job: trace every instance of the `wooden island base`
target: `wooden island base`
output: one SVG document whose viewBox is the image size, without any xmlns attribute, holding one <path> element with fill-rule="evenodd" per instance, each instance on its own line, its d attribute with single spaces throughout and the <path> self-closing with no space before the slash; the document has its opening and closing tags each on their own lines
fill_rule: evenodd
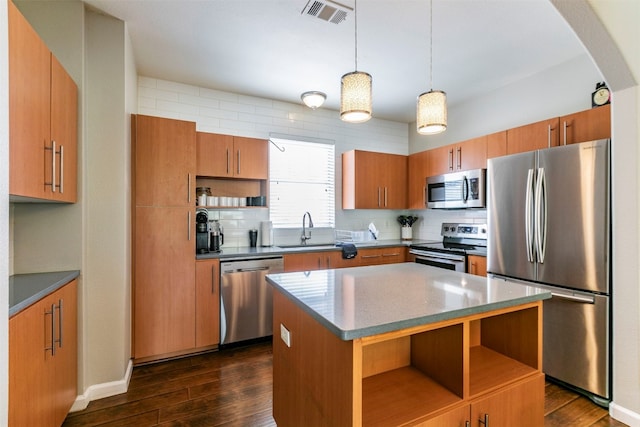
<svg viewBox="0 0 640 427">
<path fill-rule="evenodd" d="M 349 340 L 342 340 L 277 289 L 274 294 L 273 387 L 273 415 L 279 427 L 319 426 L 484 426 L 489 419 L 492 427 L 506 426 L 537 427 L 544 424 L 544 375 L 542 371 L 542 300 L 467 316 Z M 289 330 L 289 347 L 281 337 L 281 326 Z"/>
</svg>

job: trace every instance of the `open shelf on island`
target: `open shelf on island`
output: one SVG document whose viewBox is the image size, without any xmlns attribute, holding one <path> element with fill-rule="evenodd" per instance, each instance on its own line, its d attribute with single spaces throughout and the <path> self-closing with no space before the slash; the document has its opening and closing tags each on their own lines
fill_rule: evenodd
<svg viewBox="0 0 640 427">
<path fill-rule="evenodd" d="M 364 379 L 362 391 L 363 399 L 362 403 L 363 421 L 363 426 L 381 426 L 402 425 L 461 402 L 462 398 L 442 386 L 412 366 L 408 366 L 369 377 Z"/>
</svg>

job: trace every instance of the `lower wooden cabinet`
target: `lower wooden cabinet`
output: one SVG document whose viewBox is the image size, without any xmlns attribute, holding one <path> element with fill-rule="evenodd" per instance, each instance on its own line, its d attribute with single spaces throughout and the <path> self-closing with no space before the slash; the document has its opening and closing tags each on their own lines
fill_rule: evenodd
<svg viewBox="0 0 640 427">
<path fill-rule="evenodd" d="M 544 374 L 540 374 L 528 379 L 481 398 L 477 399 L 471 403 L 470 425 L 495 426 L 539 427 L 541 422 L 544 418 Z"/>
<path fill-rule="evenodd" d="M 388 247 L 384 248 L 371 248 L 359 249 L 357 257 L 359 266 L 375 265 L 382 264 L 401 263 L 406 261 L 407 251 L 408 251 L 406 247 Z"/>
<path fill-rule="evenodd" d="M 195 328 L 196 336 L 196 348 L 218 345 L 220 340 L 220 264 L 219 259 L 212 259 L 210 260 L 202 260 L 196 261 L 196 310 L 195 308 L 196 320 Z"/>
<path fill-rule="evenodd" d="M 301 271 L 308 271 L 324 269 L 330 269 L 396 263 L 406 262 L 408 251 L 407 247 L 403 246 L 397 247 L 373 248 L 359 248 L 357 256 L 351 259 L 343 259 L 341 251 L 334 250 L 330 251 L 308 252 L 289 254 L 284 255 L 284 272 Z"/>
<path fill-rule="evenodd" d="M 283 256 L 284 262 L 284 272 L 301 271 L 308 271 L 326 269 L 341 268 L 345 266 L 344 261 L 350 261 L 342 259 L 342 253 L 338 251 L 321 251 L 317 252 L 309 252 L 290 254 L 286 254 Z"/>
<path fill-rule="evenodd" d="M 135 207 L 135 264 L 133 290 L 133 356 L 136 363 L 165 357 L 195 349 L 195 232 L 193 207 Z"/>
<path fill-rule="evenodd" d="M 487 264 L 486 257 L 482 256 L 473 255 L 469 255 L 467 260 L 468 264 L 468 273 L 472 274 L 486 277 L 487 273 Z"/>
<path fill-rule="evenodd" d="M 73 280 L 60 289 L 17 314 L 9 320 L 9 426 L 61 426 L 77 395 L 77 280 Z"/>
</svg>

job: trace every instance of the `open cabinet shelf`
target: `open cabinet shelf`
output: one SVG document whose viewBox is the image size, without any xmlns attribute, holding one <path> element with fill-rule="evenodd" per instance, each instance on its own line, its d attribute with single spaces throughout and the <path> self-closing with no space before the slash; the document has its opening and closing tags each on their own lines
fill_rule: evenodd
<svg viewBox="0 0 640 427">
<path fill-rule="evenodd" d="M 462 398 L 444 387 L 414 367 L 408 366 L 372 376 L 363 380 L 363 400 L 362 404 L 363 420 L 363 426 L 392 426 L 401 425 L 422 418 L 427 414 L 433 413 L 462 402 Z"/>
</svg>

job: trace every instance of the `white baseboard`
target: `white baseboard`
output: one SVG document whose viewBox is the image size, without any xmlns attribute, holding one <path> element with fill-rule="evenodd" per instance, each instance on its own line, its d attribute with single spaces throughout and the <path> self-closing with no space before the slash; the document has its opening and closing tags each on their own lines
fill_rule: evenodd
<svg viewBox="0 0 640 427">
<path fill-rule="evenodd" d="M 626 424 L 632 427 L 640 427 L 640 414 L 636 413 L 621 406 L 617 405 L 612 401 L 609 406 L 609 412 L 610 416 L 616 420 Z"/>
<path fill-rule="evenodd" d="M 75 401 L 70 410 L 70 412 L 74 412 L 84 410 L 91 401 L 119 394 L 124 393 L 127 391 L 133 368 L 132 362 L 130 359 L 123 379 L 106 383 L 92 385 L 87 388 L 83 394 L 78 396 Z"/>
</svg>

